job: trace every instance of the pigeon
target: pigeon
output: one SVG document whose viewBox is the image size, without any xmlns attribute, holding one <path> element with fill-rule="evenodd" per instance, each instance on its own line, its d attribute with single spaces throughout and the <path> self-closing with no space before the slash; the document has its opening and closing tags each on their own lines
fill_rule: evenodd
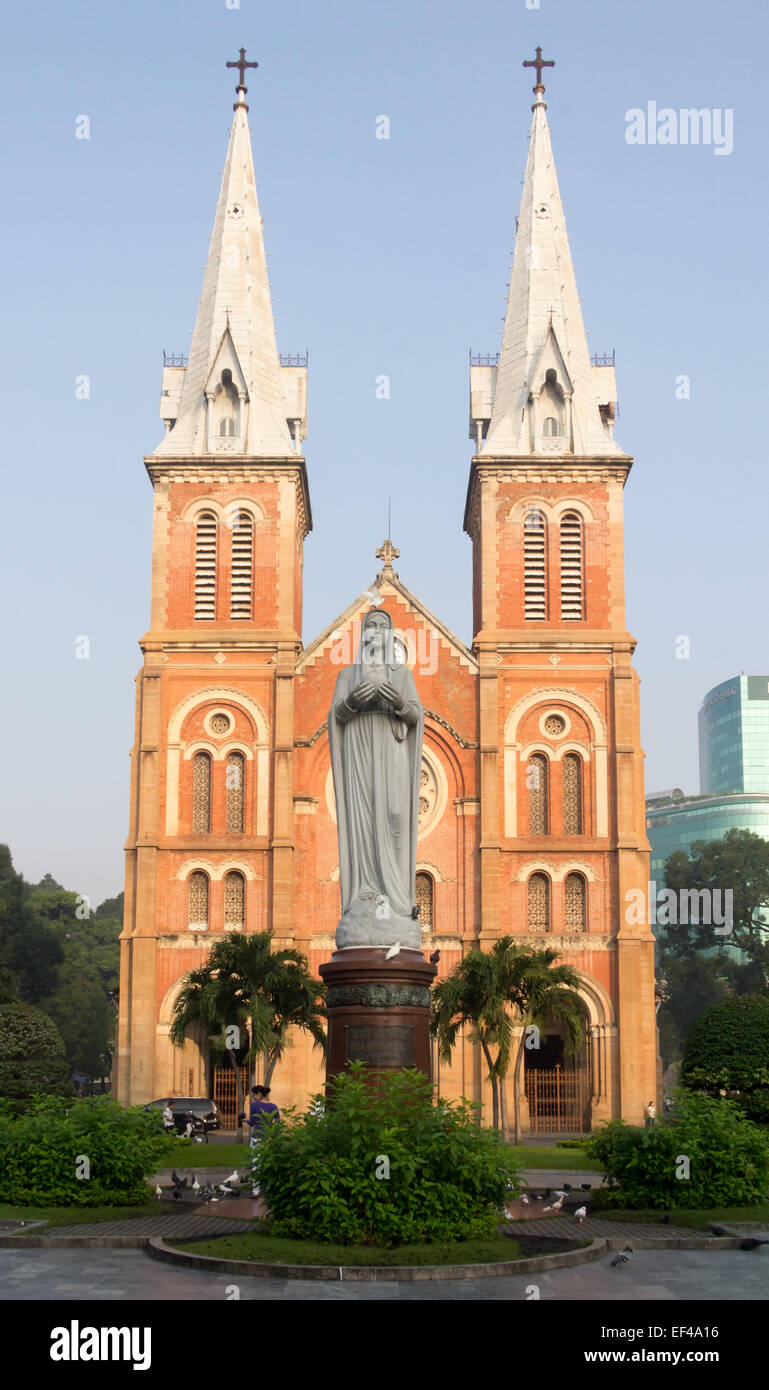
<svg viewBox="0 0 769 1390">
<path fill-rule="evenodd" d="M 521 1199 L 521 1203 L 525 1205 L 529 1204 L 529 1199 L 526 1194 L 522 1194 Z"/>
<path fill-rule="evenodd" d="M 630 1263 L 633 1253 L 633 1247 L 627 1246 L 617 1254 L 611 1262 L 611 1265 L 615 1267 L 621 1267 L 622 1265 Z"/>
<path fill-rule="evenodd" d="M 565 1199 L 571 1189 L 567 1188 L 565 1189 L 555 1189 L 555 1196 L 560 1198 Z"/>
<path fill-rule="evenodd" d="M 235 1184 L 240 1182 L 239 1174 L 237 1169 L 234 1169 L 232 1173 L 225 1179 L 225 1183 L 229 1185 Z"/>
<path fill-rule="evenodd" d="M 580 1186 L 581 1190 L 585 1190 L 590 1191 L 591 1189 L 591 1183 L 581 1183 Z"/>
<path fill-rule="evenodd" d="M 171 1177 L 172 1183 L 174 1187 L 182 1190 L 186 1188 L 188 1183 L 188 1178 L 186 1177 L 182 1180 L 177 1173 L 176 1170 L 172 1170 Z"/>
<path fill-rule="evenodd" d="M 155 1191 L 155 1195 L 158 1200 L 162 1197 L 162 1190 L 160 1186 L 156 1185 Z"/>
<path fill-rule="evenodd" d="M 769 1239 L 764 1239 L 752 1237 L 747 1237 L 740 1242 L 740 1249 L 748 1251 L 753 1250 L 765 1245 L 769 1245 Z"/>
<path fill-rule="evenodd" d="M 659 1218 L 659 1224 L 670 1224 L 670 1216 L 666 1213 Z"/>
<path fill-rule="evenodd" d="M 440 950 L 436 950 L 430 954 L 429 961 L 430 963 L 436 965 L 439 963 L 440 957 Z"/>
<path fill-rule="evenodd" d="M 193 1173 L 192 1191 L 197 1194 L 201 1189 L 201 1186 L 197 1179 Z"/>
<path fill-rule="evenodd" d="M 573 1213 L 578 1222 L 580 1225 L 587 1215 L 587 1206 L 581 1206 Z"/>
<path fill-rule="evenodd" d="M 571 1185 L 565 1182 L 564 1187 L 564 1188 L 566 1192 L 567 1193 L 571 1191 Z"/>
<path fill-rule="evenodd" d="M 394 958 L 401 951 L 401 944 L 398 940 L 386 953 L 384 959 L 387 960 Z"/>
<path fill-rule="evenodd" d="M 716 1224 L 712 1224 L 709 1228 L 713 1235 L 723 1237 L 729 1234 L 727 1228 L 722 1225 Z"/>
<path fill-rule="evenodd" d="M 564 1196 L 559 1196 L 558 1200 L 552 1204 L 543 1208 L 543 1212 L 560 1211 L 563 1205 Z"/>
</svg>

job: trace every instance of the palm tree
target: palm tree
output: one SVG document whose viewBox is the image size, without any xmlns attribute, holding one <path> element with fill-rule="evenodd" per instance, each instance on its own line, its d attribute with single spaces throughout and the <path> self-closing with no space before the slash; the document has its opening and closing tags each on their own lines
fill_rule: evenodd
<svg viewBox="0 0 769 1390">
<path fill-rule="evenodd" d="M 289 1029 L 298 1028 L 312 1036 L 314 1046 L 326 1052 L 324 985 L 312 975 L 305 955 L 292 948 L 271 951 L 271 934 L 232 932 L 214 945 L 206 963 L 188 975 L 176 1003 L 170 1035 L 173 1045 L 182 1046 L 189 1025 L 201 1022 L 211 1038 L 219 1038 L 233 1024 L 246 1035 L 246 1057 L 252 1082 L 256 1057 L 263 1054 L 265 1065 L 264 1085 L 269 1085 L 276 1066 L 288 1046 Z M 226 1052 L 234 1071 L 239 1117 L 244 1108 L 240 1069 L 235 1053 L 240 1049 L 227 1041 Z M 240 1138 L 242 1121 L 238 1120 L 238 1134 Z"/>
<path fill-rule="evenodd" d="M 550 948 L 534 952 L 522 948 L 511 935 L 497 939 L 490 952 L 470 951 L 449 976 L 434 987 L 431 1029 L 438 1038 L 440 1059 L 448 1063 L 462 1027 L 469 1024 L 483 1052 L 492 1089 L 492 1125 L 508 1134 L 505 1081 L 512 1060 L 516 1027 L 522 1027 L 516 1054 L 514 1078 L 515 1141 L 520 1143 L 520 1081 L 528 1024 L 543 1024 L 547 1012 L 567 1026 L 567 1050 L 576 1050 L 581 1041 L 582 1007 L 576 992 L 580 979 L 570 965 L 554 965 L 558 953 Z"/>
</svg>

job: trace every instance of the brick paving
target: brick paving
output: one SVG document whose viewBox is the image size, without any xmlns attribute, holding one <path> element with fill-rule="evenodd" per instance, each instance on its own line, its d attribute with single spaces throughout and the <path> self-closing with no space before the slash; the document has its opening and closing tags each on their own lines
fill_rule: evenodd
<svg viewBox="0 0 769 1390">
<path fill-rule="evenodd" d="M 674 1240 L 711 1237 L 711 1231 L 677 1227 L 672 1224 L 609 1221 L 587 1216 L 580 1224 L 573 1216 L 554 1216 L 521 1220 L 510 1223 L 508 1228 L 523 1235 L 557 1237 L 607 1238 L 646 1239 Z"/>
<path fill-rule="evenodd" d="M 63 1240 L 119 1237 L 142 1240 L 155 1236 L 177 1238 L 201 1238 L 217 1234 L 235 1234 L 248 1229 L 250 1224 L 247 1220 L 206 1215 L 190 1214 L 173 1215 L 57 1226 L 41 1226 L 36 1228 L 35 1235 L 50 1240 Z"/>
</svg>

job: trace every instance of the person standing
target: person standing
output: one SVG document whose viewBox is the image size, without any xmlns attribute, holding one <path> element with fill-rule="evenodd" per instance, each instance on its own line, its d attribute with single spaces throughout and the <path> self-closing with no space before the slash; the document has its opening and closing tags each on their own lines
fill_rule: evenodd
<svg viewBox="0 0 769 1390">
<path fill-rule="evenodd" d="M 646 1127 L 653 1127 L 656 1120 L 656 1105 L 654 1100 L 650 1100 L 645 1110 L 645 1121 Z"/>
<path fill-rule="evenodd" d="M 269 1100 L 270 1088 L 260 1085 L 255 1085 L 252 1089 L 252 1098 L 248 1123 L 251 1130 L 250 1146 L 253 1152 L 259 1142 L 267 1125 L 280 1122 L 280 1114 L 277 1106 Z M 252 1190 L 252 1194 L 255 1198 L 260 1196 L 260 1189 L 256 1184 Z"/>
</svg>

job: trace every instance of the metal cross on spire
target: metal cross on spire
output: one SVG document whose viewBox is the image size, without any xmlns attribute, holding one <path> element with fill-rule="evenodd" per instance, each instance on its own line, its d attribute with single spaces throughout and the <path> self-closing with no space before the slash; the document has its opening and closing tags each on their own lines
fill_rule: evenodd
<svg viewBox="0 0 769 1390">
<path fill-rule="evenodd" d="M 544 67 L 555 66 L 555 60 L 542 60 L 542 47 L 537 47 L 535 60 L 524 60 L 522 65 L 526 68 L 531 67 L 536 68 L 537 72 L 537 81 L 536 85 L 532 90 L 535 92 L 545 90 L 542 80 L 542 70 Z"/>
<path fill-rule="evenodd" d="M 245 73 L 248 68 L 256 68 L 260 65 L 255 61 L 247 61 L 245 57 L 245 49 L 241 48 L 239 52 L 239 60 L 233 61 L 228 61 L 226 64 L 227 68 L 239 70 L 239 83 L 236 90 L 245 94 L 247 90 L 245 83 Z"/>
</svg>

